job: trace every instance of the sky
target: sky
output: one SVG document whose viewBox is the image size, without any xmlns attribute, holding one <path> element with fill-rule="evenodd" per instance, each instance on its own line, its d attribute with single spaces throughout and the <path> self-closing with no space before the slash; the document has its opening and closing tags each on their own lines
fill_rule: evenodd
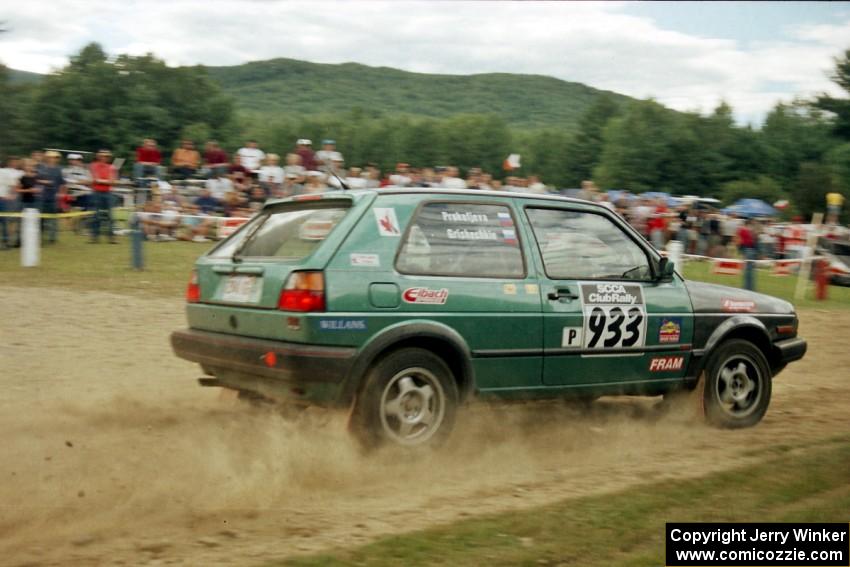
<svg viewBox="0 0 850 567">
<path fill-rule="evenodd" d="M 287 2 L 267 0 L 52 0 L 29 0 L 25 2 L 5 2 L 0 17 L 8 31 L 0 35 L 0 61 L 13 68 L 43 73 L 66 65 L 68 56 L 93 40 L 102 44 L 109 54 L 152 52 L 172 65 L 230 65 L 282 56 L 324 63 L 355 62 L 419 72 L 459 74 L 502 72 L 546 75 L 640 98 L 652 97 L 675 110 L 710 112 L 722 99 L 733 106 L 737 122 L 759 125 L 776 102 L 823 92 L 842 94 L 828 78 L 836 57 L 850 48 L 850 2 L 438 2 Z"/>
</svg>

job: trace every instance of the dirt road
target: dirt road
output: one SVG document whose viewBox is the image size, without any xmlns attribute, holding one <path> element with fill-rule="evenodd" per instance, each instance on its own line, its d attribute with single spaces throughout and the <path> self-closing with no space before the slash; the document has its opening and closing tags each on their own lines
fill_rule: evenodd
<svg viewBox="0 0 850 567">
<path fill-rule="evenodd" d="M 793 365 L 776 380 L 772 406 L 761 426 L 746 431 L 717 431 L 694 421 L 686 413 L 661 416 L 652 408 L 656 400 L 602 399 L 588 414 L 554 403 L 472 408 L 462 413 L 457 432 L 446 450 L 424 456 L 388 452 L 369 457 L 360 454 L 345 435 L 343 417 L 316 411 L 293 424 L 275 414 L 221 402 L 216 392 L 195 386 L 198 369 L 171 356 L 167 338 L 169 331 L 183 326 L 182 302 L 134 298 L 103 293 L 0 287 L 0 430 L 0 565 L 162 564 L 250 564 L 301 553 L 364 542 L 376 537 L 447 522 L 466 516 L 525 507 L 574 496 L 601 493 L 655 480 L 694 477 L 765 457 L 761 449 L 806 443 L 847 432 L 850 421 L 850 312 L 803 312 L 801 332 L 811 343 L 806 360 Z"/>
</svg>

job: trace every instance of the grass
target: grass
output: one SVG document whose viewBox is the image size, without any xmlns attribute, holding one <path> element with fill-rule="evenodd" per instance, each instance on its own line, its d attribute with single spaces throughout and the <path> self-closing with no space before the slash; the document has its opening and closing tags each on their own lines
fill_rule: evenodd
<svg viewBox="0 0 850 567">
<path fill-rule="evenodd" d="M 208 243 L 174 242 L 149 242 L 144 245 L 145 271 L 138 272 L 131 269 L 130 243 L 128 238 L 119 236 L 119 245 L 87 244 L 87 237 L 66 231 L 60 234 L 60 243 L 42 247 L 41 266 L 33 268 L 21 268 L 18 250 L 0 251 L 0 283 L 28 287 L 60 287 L 66 289 L 95 290 L 166 297 L 181 297 L 191 268 L 196 258 L 212 246 Z M 828 301 L 813 300 L 813 290 L 811 284 L 804 299 L 798 302 L 793 299 L 797 278 L 793 277 L 775 277 L 766 270 L 758 270 L 756 287 L 758 291 L 788 300 L 802 308 L 817 308 L 821 309 L 850 308 L 850 288 L 830 286 Z M 691 262 L 685 265 L 684 273 L 687 278 L 741 288 L 742 276 L 712 275 L 710 263 Z"/>
<path fill-rule="evenodd" d="M 846 522 L 850 498 L 850 437 L 843 437 L 795 451 L 780 453 L 761 463 L 695 480 L 663 482 L 632 488 L 615 494 L 567 500 L 541 507 L 472 519 L 404 535 L 384 538 L 367 545 L 324 554 L 269 563 L 267 567 L 299 566 L 368 565 L 598 565 L 655 566 L 663 564 L 665 522 Z"/>
<path fill-rule="evenodd" d="M 144 244 L 143 253 L 146 269 L 140 272 L 131 269 L 131 253 L 129 237 L 118 237 L 118 245 L 110 245 L 101 240 L 100 244 L 88 244 L 88 237 L 67 232 L 61 232 L 58 244 L 42 246 L 39 267 L 23 268 L 20 264 L 20 254 L 18 250 L 0 251 L 0 284 L 31 287 L 52 287 L 76 290 L 97 290 L 125 294 L 180 298 L 183 294 L 194 260 L 211 247 L 211 243 L 173 242 L 148 242 Z"/>
<path fill-rule="evenodd" d="M 756 291 L 784 299 L 793 303 L 800 309 L 815 308 L 819 309 L 850 308 L 850 287 L 828 286 L 828 299 L 824 301 L 819 301 L 814 298 L 814 283 L 809 284 L 804 298 L 798 301 L 794 299 L 797 282 L 797 275 L 787 276 L 773 276 L 768 268 L 759 268 L 756 274 Z M 711 262 L 688 262 L 684 267 L 685 278 L 735 287 L 742 287 L 743 276 L 711 274 Z"/>
</svg>

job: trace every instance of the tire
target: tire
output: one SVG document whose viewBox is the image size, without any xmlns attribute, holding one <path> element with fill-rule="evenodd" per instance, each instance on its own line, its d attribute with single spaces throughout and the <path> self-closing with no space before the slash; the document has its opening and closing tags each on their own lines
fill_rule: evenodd
<svg viewBox="0 0 850 567">
<path fill-rule="evenodd" d="M 706 421 L 715 426 L 725 428 L 739 428 L 750 427 L 758 423 L 766 412 L 770 401 L 772 380 L 770 368 L 762 351 L 749 341 L 738 339 L 734 339 L 723 343 L 711 354 L 707 363 L 703 396 Z"/>
<path fill-rule="evenodd" d="M 386 445 L 393 445 L 413 448 L 438 445 L 446 440 L 450 434 L 454 424 L 459 397 L 458 390 L 453 374 L 442 359 L 429 351 L 417 348 L 406 348 L 391 353 L 378 361 L 369 371 L 354 406 L 350 421 L 351 431 L 364 448 L 371 449 Z"/>
</svg>

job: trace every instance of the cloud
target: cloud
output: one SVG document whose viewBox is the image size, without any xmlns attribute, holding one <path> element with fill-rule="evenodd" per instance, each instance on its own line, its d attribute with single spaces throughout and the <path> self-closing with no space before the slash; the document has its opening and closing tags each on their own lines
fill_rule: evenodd
<svg viewBox="0 0 850 567">
<path fill-rule="evenodd" d="M 652 96 L 675 109 L 709 111 L 723 98 L 734 107 L 739 121 L 760 121 L 777 99 L 834 89 L 827 77 L 834 57 L 850 44 L 850 20 L 804 25 L 777 31 L 777 40 L 750 43 L 739 39 L 702 37 L 660 27 L 653 19 L 626 13 L 623 3 L 413 2 L 296 2 L 175 0 L 168 2 L 112 2 L 103 0 L 42 2 L 38 0 L 11 6 L 6 17 L 13 31 L 0 39 L 4 61 L 12 67 L 44 72 L 63 63 L 65 57 L 90 41 L 100 41 L 110 53 L 155 53 L 170 64 L 228 65 L 280 56 L 329 63 L 350 61 L 422 72 L 462 74 L 489 72 L 508 72 L 548 75 L 638 97 Z"/>
</svg>

